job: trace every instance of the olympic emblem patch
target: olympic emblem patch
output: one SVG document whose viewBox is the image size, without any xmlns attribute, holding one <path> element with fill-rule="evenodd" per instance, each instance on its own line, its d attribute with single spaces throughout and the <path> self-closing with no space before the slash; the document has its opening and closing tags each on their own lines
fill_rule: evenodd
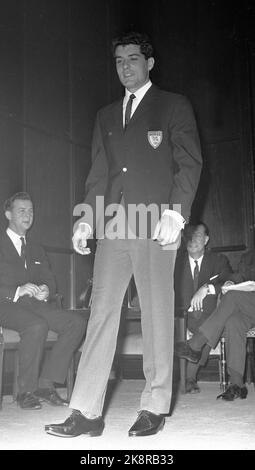
<svg viewBox="0 0 255 470">
<path fill-rule="evenodd" d="M 148 136 L 148 140 L 151 146 L 155 149 L 161 144 L 163 137 L 163 132 L 161 131 L 148 131 L 147 138 Z"/>
</svg>

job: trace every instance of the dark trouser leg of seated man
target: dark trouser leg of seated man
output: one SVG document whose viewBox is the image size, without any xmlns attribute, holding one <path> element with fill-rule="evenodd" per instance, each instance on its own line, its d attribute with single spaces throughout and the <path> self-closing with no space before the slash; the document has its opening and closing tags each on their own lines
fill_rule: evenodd
<svg viewBox="0 0 255 470">
<path fill-rule="evenodd" d="M 233 353 L 230 354 L 229 351 L 235 351 L 234 357 L 237 358 L 241 354 L 243 364 L 244 349 L 246 341 L 246 332 L 250 326 L 255 325 L 255 292 L 231 291 L 224 295 L 217 309 L 212 314 L 203 324 L 200 328 L 200 332 L 194 335 L 188 343 L 179 343 L 176 348 L 176 352 L 179 357 L 183 357 L 192 362 L 198 362 L 201 356 L 201 351 L 205 344 L 209 344 L 213 348 L 216 346 L 223 332 L 225 325 L 227 329 L 233 323 L 232 332 L 237 330 L 233 319 L 238 318 L 242 319 L 243 326 L 243 330 L 240 336 L 240 329 L 238 334 L 241 339 L 238 344 L 231 334 L 228 343 L 228 354 L 232 362 Z M 234 398 L 245 398 L 247 394 L 239 385 L 234 391 Z M 232 370 L 243 374 L 244 369 L 244 365 L 236 369 L 236 365 L 232 366 L 230 361 L 229 366 Z M 225 395 L 221 395 L 223 399 L 230 399 Z M 232 380 L 238 380 L 236 378 Z"/>
<path fill-rule="evenodd" d="M 41 402 L 46 402 L 54 406 L 67 406 L 68 402 L 61 397 L 57 392 L 55 388 L 55 383 L 62 384 L 65 382 L 69 365 L 73 354 L 81 342 L 85 329 L 85 321 L 83 317 L 76 312 L 68 312 L 64 310 L 53 309 L 51 305 L 40 303 L 39 308 L 37 305 L 37 313 L 47 321 L 50 329 L 58 334 L 58 338 L 43 365 L 37 389 L 35 393 Z"/>
<path fill-rule="evenodd" d="M 38 384 L 39 367 L 43 353 L 48 331 L 48 324 L 42 319 L 37 317 L 22 306 L 21 302 L 14 303 L 12 302 L 1 302 L 0 317 L 1 325 L 6 328 L 12 329 L 18 332 L 20 336 L 19 351 L 19 364 L 18 387 L 18 393 L 17 402 L 20 407 L 25 410 L 34 410 L 41 409 L 41 404 L 34 394 Z"/>
<path fill-rule="evenodd" d="M 226 349 L 226 359 L 229 378 L 230 385 L 224 393 L 218 396 L 228 401 L 232 401 L 236 398 L 246 398 L 247 394 L 247 389 L 244 384 L 244 375 L 246 356 L 246 333 L 254 324 L 249 317 L 245 315 L 242 315 L 238 312 L 233 314 L 226 323 L 224 333 Z"/>
<path fill-rule="evenodd" d="M 208 296 L 204 299 L 203 306 L 203 310 L 189 312 L 187 322 L 187 327 L 190 332 L 192 332 L 193 336 L 199 332 L 199 328 L 215 309 L 216 307 L 216 296 Z M 200 360 L 196 363 L 188 361 L 187 366 L 187 371 L 186 388 L 185 386 L 186 393 L 199 393 L 200 389 L 197 383 L 197 375 L 200 368 L 201 367 L 205 366 L 206 362 L 207 362 L 211 347 L 209 345 L 205 345 L 202 350 L 202 354 Z"/>
<path fill-rule="evenodd" d="M 201 358 L 198 363 L 194 363 L 190 362 L 187 363 L 187 370 L 186 389 L 186 393 L 198 393 L 200 392 L 200 388 L 197 383 L 197 375 L 200 368 L 201 367 L 205 366 L 206 362 L 207 362 L 208 358 L 211 348 L 209 345 L 205 345 L 203 349 L 202 350 L 202 354 Z"/>
</svg>

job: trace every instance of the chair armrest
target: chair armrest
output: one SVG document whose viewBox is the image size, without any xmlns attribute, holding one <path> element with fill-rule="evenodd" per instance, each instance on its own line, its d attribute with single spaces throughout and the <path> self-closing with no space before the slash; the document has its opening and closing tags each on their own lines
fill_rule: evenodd
<svg viewBox="0 0 255 470">
<path fill-rule="evenodd" d="M 177 337 L 177 341 L 186 341 L 187 325 L 187 310 L 182 308 L 178 308 L 175 312 L 175 320 Z"/>
<path fill-rule="evenodd" d="M 63 307 L 63 295 L 58 293 L 54 294 L 54 295 L 50 297 L 50 303 L 54 303 L 59 309 L 62 309 Z"/>
<path fill-rule="evenodd" d="M 187 309 L 180 307 L 179 307 L 175 309 L 175 317 L 178 318 L 187 318 L 188 313 Z"/>
</svg>

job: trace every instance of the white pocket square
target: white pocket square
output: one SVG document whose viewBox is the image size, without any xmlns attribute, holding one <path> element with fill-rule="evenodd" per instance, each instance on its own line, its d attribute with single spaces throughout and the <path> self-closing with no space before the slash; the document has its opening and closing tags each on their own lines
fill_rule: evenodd
<svg viewBox="0 0 255 470">
<path fill-rule="evenodd" d="M 41 262 L 39 261 L 35 261 L 35 264 L 41 264 Z"/>
</svg>

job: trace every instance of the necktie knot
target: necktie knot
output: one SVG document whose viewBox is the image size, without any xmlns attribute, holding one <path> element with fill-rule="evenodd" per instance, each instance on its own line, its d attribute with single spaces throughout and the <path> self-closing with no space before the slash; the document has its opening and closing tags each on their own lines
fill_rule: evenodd
<svg viewBox="0 0 255 470">
<path fill-rule="evenodd" d="M 130 94 L 129 99 L 126 106 L 125 115 L 125 128 L 126 128 L 131 118 L 132 103 L 135 98 L 136 98 L 135 94 Z"/>
</svg>

